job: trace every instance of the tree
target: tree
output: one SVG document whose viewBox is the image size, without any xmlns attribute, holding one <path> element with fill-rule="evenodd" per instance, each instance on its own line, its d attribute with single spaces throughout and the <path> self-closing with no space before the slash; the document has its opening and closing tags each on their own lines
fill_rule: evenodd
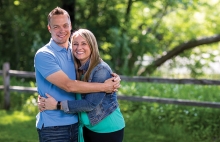
<svg viewBox="0 0 220 142">
<path fill-rule="evenodd" d="M 47 1 L 41 0 L 12 0 L 1 0 L 1 4 L 0 11 L 2 15 L 0 17 L 0 57 L 1 57 L 0 64 L 2 67 L 3 62 L 10 62 L 11 69 L 18 70 L 34 71 L 34 60 L 33 62 L 35 52 L 42 46 L 49 41 L 50 35 L 47 29 L 47 16 L 49 12 L 53 9 L 58 2 L 54 1 L 52 3 Z"/>
<path fill-rule="evenodd" d="M 168 53 L 164 55 L 152 62 L 150 65 L 146 66 L 146 70 L 145 68 L 146 73 L 144 74 L 148 73 L 150 74 L 154 70 L 168 60 L 174 58 L 176 56 L 177 56 L 187 50 L 189 50 L 195 47 L 206 44 L 211 44 L 217 42 L 219 42 L 220 40 L 220 35 L 213 35 L 215 36 L 205 37 L 200 39 L 188 41 L 188 42 L 181 44 L 175 47 L 170 51 L 166 52 Z M 140 73 L 143 74 L 143 73 L 144 72 Z"/>
<path fill-rule="evenodd" d="M 218 14 L 220 11 L 220 2 L 213 0 L 193 0 L 189 1 L 185 0 L 159 0 L 153 1 L 147 0 L 113 0 L 109 1 L 97 0 L 88 1 L 84 0 L 79 1 L 73 0 L 55 0 L 51 2 L 43 0 L 0 0 L 0 11 L 3 15 L 0 18 L 0 65 L 7 61 L 10 62 L 12 69 L 21 70 L 34 70 L 33 64 L 33 60 L 36 50 L 48 42 L 50 35 L 47 30 L 47 16 L 50 11 L 57 6 L 59 6 L 67 10 L 71 17 L 73 30 L 80 28 L 87 28 L 93 32 L 97 38 L 99 44 L 101 57 L 108 62 L 116 73 L 126 75 L 151 75 L 161 66 L 168 61 L 171 61 L 170 68 L 181 65 L 189 68 L 195 77 L 200 74 L 203 67 L 208 66 L 210 62 L 217 61 L 216 57 L 220 52 L 211 53 L 219 50 L 218 44 L 220 27 L 218 25 L 220 21 Z M 191 63 L 183 64 L 177 60 L 177 57 L 189 59 Z M 209 53 L 209 58 L 202 56 Z M 144 57 L 148 57 L 150 60 L 146 61 Z"/>
<path fill-rule="evenodd" d="M 76 11 L 75 17 L 81 17 L 75 21 L 77 21 L 77 27 L 83 27 L 91 29 L 95 34 L 99 42 L 102 57 L 112 66 L 114 70 L 120 74 L 129 75 L 150 75 L 160 66 L 168 60 L 174 60 L 172 67 L 179 63 L 174 58 L 178 56 L 190 59 L 190 56 L 196 52 L 192 49 L 198 49 L 200 45 L 204 45 L 202 48 L 200 57 L 201 58 L 202 53 L 206 53 L 210 44 L 217 43 L 219 40 L 218 36 L 214 36 L 220 30 L 215 30 L 216 26 L 209 26 L 219 22 L 216 10 L 219 9 L 219 2 L 205 0 L 199 1 L 196 0 L 192 1 L 175 1 L 171 0 L 149 1 L 132 0 L 122 1 L 106 1 L 94 0 L 92 4 L 89 5 L 90 2 L 86 1 L 76 1 Z M 186 66 L 196 75 L 200 74 L 194 70 L 198 69 L 202 67 L 200 60 L 194 62 L 195 67 L 192 65 Z M 149 66 L 143 65 L 145 55 L 151 57 L 153 61 L 148 61 Z M 211 50 L 216 50 L 218 46 L 214 45 Z M 214 56 L 211 56 L 210 60 L 214 60 Z M 215 16 L 209 16 L 214 13 Z"/>
</svg>

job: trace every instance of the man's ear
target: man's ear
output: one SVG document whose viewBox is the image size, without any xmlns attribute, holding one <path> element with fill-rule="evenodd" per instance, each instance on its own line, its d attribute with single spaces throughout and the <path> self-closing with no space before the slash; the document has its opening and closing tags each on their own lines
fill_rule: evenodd
<svg viewBox="0 0 220 142">
<path fill-rule="evenodd" d="M 70 26 L 72 32 L 72 24 L 70 22 Z"/>
<path fill-rule="evenodd" d="M 49 25 L 47 25 L 48 30 L 51 34 L 51 30 L 50 32 L 51 29 Z"/>
</svg>

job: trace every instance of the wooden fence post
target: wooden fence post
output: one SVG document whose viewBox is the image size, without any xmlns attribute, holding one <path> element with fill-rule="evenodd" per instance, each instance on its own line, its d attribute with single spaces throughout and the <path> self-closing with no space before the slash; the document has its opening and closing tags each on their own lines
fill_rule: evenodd
<svg viewBox="0 0 220 142">
<path fill-rule="evenodd" d="M 10 106 L 10 76 L 9 72 L 10 68 L 10 64 L 7 62 L 3 64 L 3 75 L 4 89 L 4 109 L 9 110 Z"/>
</svg>

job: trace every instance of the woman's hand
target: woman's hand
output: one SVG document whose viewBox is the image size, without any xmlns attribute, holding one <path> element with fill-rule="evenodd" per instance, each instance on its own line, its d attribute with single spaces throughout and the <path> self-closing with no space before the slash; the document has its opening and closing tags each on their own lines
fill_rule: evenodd
<svg viewBox="0 0 220 142">
<path fill-rule="evenodd" d="M 44 111 L 44 104 L 43 103 L 45 98 L 40 96 L 39 94 L 38 96 L 38 102 L 37 100 L 38 104 L 38 108 L 40 112 Z"/>
<path fill-rule="evenodd" d="M 46 94 L 47 98 L 46 98 L 39 96 L 38 97 L 38 107 L 40 112 L 44 111 L 45 110 L 53 110 L 57 109 L 57 102 L 53 97 L 48 94 Z"/>
</svg>

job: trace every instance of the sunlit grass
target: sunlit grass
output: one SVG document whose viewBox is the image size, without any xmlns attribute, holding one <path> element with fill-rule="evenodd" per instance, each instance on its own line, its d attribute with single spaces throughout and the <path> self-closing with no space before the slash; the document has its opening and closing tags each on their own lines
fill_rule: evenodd
<svg viewBox="0 0 220 142">
<path fill-rule="evenodd" d="M 219 125 L 220 121 L 220 112 L 216 108 L 195 107 L 180 105 L 154 103 L 146 102 L 136 102 L 119 100 L 120 108 L 124 116 L 126 123 L 124 142 L 143 142 L 147 141 L 152 142 L 193 142 L 197 141 L 201 142 L 220 141 L 219 133 L 220 133 Z M 37 94 L 29 94 L 14 92 L 11 95 L 11 111 L 0 110 L 0 142 L 37 142 L 38 140 L 37 132 L 35 126 L 36 121 L 35 117 L 38 111 L 37 109 L 36 102 Z M 201 101 L 220 102 L 220 86 L 202 85 L 189 85 L 167 84 L 146 83 L 126 82 L 122 82 L 122 86 L 117 93 L 130 96 L 146 96 L 166 98 L 183 99 Z"/>
<path fill-rule="evenodd" d="M 32 116 L 20 111 L 10 111 L 0 110 L 0 133 L 0 141 L 3 142 L 36 142 L 38 141 L 37 132 L 35 126 L 35 116 Z"/>
<path fill-rule="evenodd" d="M 25 112 L 16 111 L 9 113 L 11 112 L 5 112 L 7 111 L 4 110 L 0 111 L 0 117 L 1 115 L 0 120 L 0 125 L 6 125 L 15 123 L 20 122 L 18 123 L 23 122 L 31 121 L 33 118 L 33 116 L 26 116 L 28 115 L 23 113 Z"/>
</svg>

